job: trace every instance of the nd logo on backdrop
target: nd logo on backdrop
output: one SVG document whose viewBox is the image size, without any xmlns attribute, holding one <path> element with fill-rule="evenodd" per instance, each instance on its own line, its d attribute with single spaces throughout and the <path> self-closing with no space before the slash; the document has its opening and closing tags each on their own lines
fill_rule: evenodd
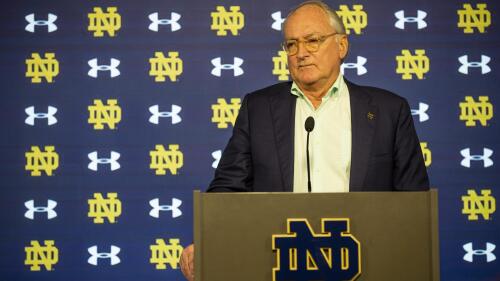
<svg viewBox="0 0 500 281">
<path fill-rule="evenodd" d="M 307 219 L 287 219 L 287 234 L 274 234 L 272 237 L 272 248 L 276 253 L 277 262 L 275 268 L 273 268 L 273 281 L 300 280 L 355 280 L 361 273 L 361 243 L 350 233 L 349 218 L 336 219 L 326 218 L 321 220 L 321 232 L 317 235 L 313 230 Z"/>
</svg>

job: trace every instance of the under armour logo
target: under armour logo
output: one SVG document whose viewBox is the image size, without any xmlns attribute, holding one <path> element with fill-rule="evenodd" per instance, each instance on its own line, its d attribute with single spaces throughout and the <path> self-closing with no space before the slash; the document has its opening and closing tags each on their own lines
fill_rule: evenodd
<svg viewBox="0 0 500 281">
<path fill-rule="evenodd" d="M 182 201 L 176 198 L 172 198 L 171 205 L 160 205 L 159 202 L 159 198 L 155 198 L 151 200 L 150 199 L 149 203 L 152 208 L 149 214 L 151 216 L 159 219 L 159 215 L 160 211 L 172 211 L 172 218 L 174 218 L 178 217 L 182 215 L 182 211 L 178 208 L 182 205 Z"/>
<path fill-rule="evenodd" d="M 110 259 L 110 265 L 115 265 L 120 263 L 121 261 L 117 254 L 119 254 L 121 250 L 119 247 L 112 245 L 110 247 L 110 251 L 109 253 L 103 252 L 98 252 L 98 247 L 94 245 L 88 248 L 88 251 L 91 256 L 88 259 L 88 263 L 92 265 L 97 266 L 98 264 L 98 259 L 102 259 L 106 258 Z"/>
<path fill-rule="evenodd" d="M 479 62 L 469 62 L 468 57 L 468 55 L 464 55 L 460 57 L 459 56 L 458 60 L 461 64 L 461 65 L 458 70 L 460 73 L 465 74 L 469 74 L 469 67 L 477 67 L 481 68 L 481 74 L 485 74 L 490 72 L 491 68 L 487 64 L 491 61 L 490 57 L 485 55 L 481 55 L 481 61 Z"/>
<path fill-rule="evenodd" d="M 411 114 L 413 115 L 417 115 L 419 118 L 419 122 L 424 122 L 428 120 L 429 119 L 429 115 L 426 113 L 429 108 L 429 105 L 425 103 L 419 102 L 419 106 L 418 109 L 411 109 Z"/>
<path fill-rule="evenodd" d="M 215 150 L 217 151 L 213 151 L 212 154 L 211 154 L 214 159 L 213 163 L 212 164 L 212 168 L 214 168 L 214 169 L 218 167 L 219 162 L 221 158 L 222 152 L 221 150 Z"/>
<path fill-rule="evenodd" d="M 181 17 L 181 15 L 177 13 L 173 12 L 171 12 L 171 18 L 169 19 L 159 19 L 158 17 L 158 13 L 156 12 L 152 13 L 148 16 L 151 22 L 148 28 L 152 31 L 158 32 L 159 25 L 170 25 L 170 29 L 173 33 L 174 32 L 181 29 L 181 25 L 178 22 Z"/>
<path fill-rule="evenodd" d="M 278 11 L 273 13 L 272 12 L 271 16 L 274 21 L 272 25 L 271 24 L 272 29 L 279 31 L 281 31 L 283 22 L 286 20 L 283 18 L 282 17 L 281 11 Z"/>
<path fill-rule="evenodd" d="M 164 118 L 171 117 L 171 123 L 174 124 L 181 123 L 182 119 L 179 115 L 179 114 L 182 109 L 180 106 L 172 104 L 170 112 L 166 111 L 160 112 L 159 109 L 159 105 L 154 105 L 149 107 L 149 110 L 152 115 L 149 119 L 149 122 L 155 124 L 159 124 L 159 118 L 162 117 Z"/>
<path fill-rule="evenodd" d="M 88 158 L 92 161 L 88 164 L 88 169 L 95 171 L 98 171 L 98 165 L 101 164 L 109 164 L 110 166 L 110 170 L 113 171 L 118 169 L 121 167 L 117 160 L 120 158 L 120 153 L 113 151 L 110 152 L 110 158 L 98 158 L 98 154 L 97 151 L 95 151 L 88 154 Z"/>
<path fill-rule="evenodd" d="M 26 16 L 25 17 L 25 18 L 28 23 L 25 28 L 26 31 L 31 32 L 35 32 L 35 26 L 47 26 L 47 29 L 49 33 L 57 30 L 57 26 L 55 24 L 56 19 L 57 21 L 57 16 L 51 13 L 48 13 L 48 15 L 47 20 L 35 20 L 35 14 L 33 13 Z"/>
<path fill-rule="evenodd" d="M 394 25 L 396 28 L 404 30 L 405 28 L 405 23 L 417 23 L 417 27 L 418 29 L 422 29 L 427 27 L 427 23 L 424 19 L 426 18 L 427 14 L 425 11 L 417 10 L 417 17 L 405 17 L 405 10 L 401 10 L 394 13 L 395 17 L 398 19 L 395 23 Z"/>
<path fill-rule="evenodd" d="M 493 165 L 493 160 L 489 159 L 493 154 L 493 150 L 487 148 L 483 148 L 483 155 L 471 155 L 470 152 L 470 148 L 465 148 L 460 151 L 461 155 L 464 157 L 460 164 L 465 167 L 470 168 L 471 164 L 470 165 L 471 161 L 483 161 L 483 165 L 485 168 Z"/>
<path fill-rule="evenodd" d="M 468 262 L 473 262 L 474 260 L 474 256 L 477 255 L 486 255 L 486 260 L 488 263 L 497 259 L 493 252 L 497 246 L 493 244 L 488 242 L 486 244 L 486 249 L 473 249 L 473 244 L 474 243 L 470 242 L 468 243 L 463 245 L 463 249 L 467 252 L 464 256 L 463 259 Z"/>
<path fill-rule="evenodd" d="M 120 61 L 118 59 L 112 58 L 110 60 L 110 65 L 98 65 L 98 60 L 99 59 L 95 58 L 88 61 L 88 65 L 92 68 L 88 71 L 88 75 L 91 77 L 96 78 L 98 77 L 98 71 L 109 71 L 110 73 L 110 77 L 113 78 L 120 75 L 120 71 L 117 67 L 120 65 Z"/>
<path fill-rule="evenodd" d="M 358 76 L 363 75 L 367 73 L 367 69 L 363 66 L 366 64 L 367 60 L 366 58 L 361 56 L 357 56 L 357 60 L 356 63 L 342 63 L 341 68 L 341 73 L 344 74 L 345 68 L 349 68 L 351 69 L 355 68 L 357 70 L 357 74 Z"/>
<path fill-rule="evenodd" d="M 40 112 L 35 112 L 35 108 L 34 106 L 30 106 L 26 108 L 25 107 L 25 112 L 28 116 L 25 120 L 25 124 L 33 126 L 35 125 L 35 119 L 42 119 L 46 118 L 47 119 L 47 123 L 49 126 L 53 125 L 57 123 L 57 118 L 54 116 L 57 112 L 57 108 L 52 106 L 48 106 L 47 108 L 47 112 L 46 113 Z"/>
<path fill-rule="evenodd" d="M 52 219 L 56 217 L 57 217 L 57 212 L 54 210 L 57 205 L 57 202 L 53 200 L 48 199 L 47 202 L 47 206 L 34 206 L 34 200 L 30 200 L 25 202 L 24 204 L 27 209 L 27 210 L 24 215 L 27 218 L 33 220 L 34 218 L 34 214 L 37 212 L 46 212 L 47 214 L 47 219 Z"/>
<path fill-rule="evenodd" d="M 219 57 L 212 59 L 211 62 L 214 67 L 211 72 L 212 75 L 219 77 L 221 76 L 221 72 L 224 68 L 224 70 L 228 70 L 232 69 L 233 71 L 233 76 L 239 76 L 243 74 L 244 72 L 242 68 L 241 67 L 244 61 L 243 59 L 236 57 L 233 58 L 233 64 L 222 64 L 221 61 L 221 57 Z"/>
</svg>

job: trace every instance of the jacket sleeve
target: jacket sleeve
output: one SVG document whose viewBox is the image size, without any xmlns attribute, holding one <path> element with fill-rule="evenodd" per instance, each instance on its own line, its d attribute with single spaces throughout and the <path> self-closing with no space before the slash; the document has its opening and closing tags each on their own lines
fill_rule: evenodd
<svg viewBox="0 0 500 281">
<path fill-rule="evenodd" d="M 216 167 L 214 178 L 208 187 L 207 192 L 237 192 L 252 191 L 253 173 L 250 140 L 250 131 L 248 111 L 248 96 L 245 96 L 241 106 L 233 129 L 233 133 L 222 155 L 217 168 Z"/>
<path fill-rule="evenodd" d="M 393 182 L 395 190 L 402 191 L 423 191 L 429 189 L 429 181 L 418 137 L 414 126 L 410 108 L 406 100 L 405 100 L 400 109 L 397 125 L 394 150 L 394 161 Z"/>
</svg>

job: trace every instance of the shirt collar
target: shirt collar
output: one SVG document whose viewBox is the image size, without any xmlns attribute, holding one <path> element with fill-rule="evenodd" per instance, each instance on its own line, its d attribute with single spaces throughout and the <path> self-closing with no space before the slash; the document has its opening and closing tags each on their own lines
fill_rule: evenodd
<svg viewBox="0 0 500 281">
<path fill-rule="evenodd" d="M 341 84 L 344 80 L 343 81 L 343 76 L 340 72 L 336 80 L 327 92 L 327 94 L 322 99 L 329 98 L 335 95 L 339 95 L 339 91 Z M 291 92 L 291 94 L 296 96 L 299 97 L 305 98 L 305 96 L 301 90 L 298 86 L 295 81 L 293 81 L 290 92 Z"/>
</svg>

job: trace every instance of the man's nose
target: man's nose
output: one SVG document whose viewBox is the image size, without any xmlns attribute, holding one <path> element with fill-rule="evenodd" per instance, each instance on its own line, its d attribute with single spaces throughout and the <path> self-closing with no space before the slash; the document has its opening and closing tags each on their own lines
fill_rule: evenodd
<svg viewBox="0 0 500 281">
<path fill-rule="evenodd" d="M 301 41 L 299 41 L 297 47 L 297 52 L 296 56 L 299 58 L 302 58 L 308 56 L 310 54 L 306 47 L 306 43 Z"/>
</svg>

